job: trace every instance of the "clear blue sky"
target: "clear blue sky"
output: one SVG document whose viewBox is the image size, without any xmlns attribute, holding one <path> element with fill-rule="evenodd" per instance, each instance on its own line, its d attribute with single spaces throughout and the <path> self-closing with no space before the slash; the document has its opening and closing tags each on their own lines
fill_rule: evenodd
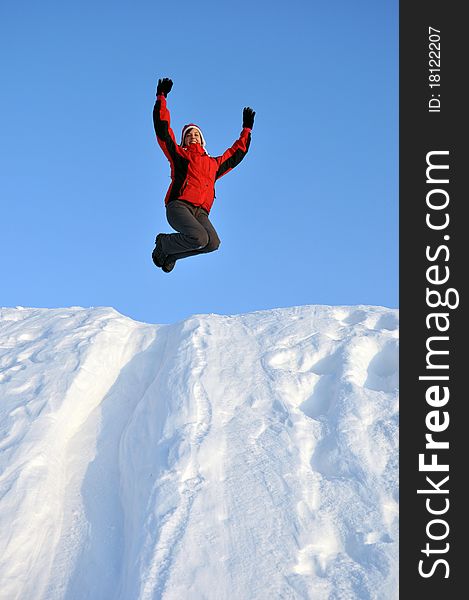
<svg viewBox="0 0 469 600">
<path fill-rule="evenodd" d="M 397 307 L 398 297 L 398 0 L 339 0 L 150 2 L 45 0 L 41 2 L 21 0 L 0 4 L 0 53 L 2 84 L 0 99 L 0 254 L 1 258 L 0 305 L 46 307 L 110 305 L 130 317 L 147 322 L 170 323 L 196 313 L 232 314 L 255 310 L 305 304 L 371 304 Z M 177 137 L 184 123 L 194 121 L 202 127 L 210 154 L 219 155 L 239 136 L 243 106 L 257 110 L 251 147 L 244 161 L 217 184 L 217 196 L 211 217 L 222 241 L 218 252 L 180 261 L 170 275 L 154 267 L 150 257 L 156 233 L 169 230 L 162 202 L 169 183 L 169 165 L 156 142 L 151 117 L 157 78 L 172 77 L 175 86 L 167 99 Z"/>
</svg>

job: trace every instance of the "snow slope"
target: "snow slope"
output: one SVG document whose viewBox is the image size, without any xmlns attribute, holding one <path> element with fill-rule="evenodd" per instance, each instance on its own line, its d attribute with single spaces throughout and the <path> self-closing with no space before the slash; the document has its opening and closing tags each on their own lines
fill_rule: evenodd
<svg viewBox="0 0 469 600">
<path fill-rule="evenodd" d="M 306 306 L 230 316 L 198 315 L 172 325 L 152 325 L 135 322 L 111 309 L 1 309 L 0 317 L 0 598 L 7 600 L 155 600 L 397 599 L 397 525 L 398 311 L 366 306 L 344 307 Z"/>
</svg>

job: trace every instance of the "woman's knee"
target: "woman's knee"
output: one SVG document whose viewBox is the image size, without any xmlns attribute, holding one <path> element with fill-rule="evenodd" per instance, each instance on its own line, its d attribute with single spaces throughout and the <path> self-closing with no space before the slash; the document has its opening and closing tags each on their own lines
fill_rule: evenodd
<svg viewBox="0 0 469 600">
<path fill-rule="evenodd" d="M 221 243 L 219 237 L 217 236 L 210 238 L 207 245 L 205 249 L 206 249 L 207 252 L 217 251 Z"/>
<path fill-rule="evenodd" d="M 198 248 L 204 248 L 210 243 L 210 239 L 208 233 L 204 230 L 199 230 L 196 232 L 191 236 L 194 241 L 194 242 Z"/>
</svg>

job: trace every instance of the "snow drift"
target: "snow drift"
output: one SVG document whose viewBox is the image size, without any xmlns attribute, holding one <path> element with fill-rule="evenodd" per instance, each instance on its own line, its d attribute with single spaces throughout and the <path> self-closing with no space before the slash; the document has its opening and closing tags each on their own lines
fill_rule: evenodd
<svg viewBox="0 0 469 600">
<path fill-rule="evenodd" d="M 0 593 L 2 599 L 182 600 L 397 599 L 397 523 L 398 311 L 368 306 L 343 307 L 307 306 L 265 311 L 236 316 L 198 315 L 171 326 L 138 323 L 110 309 L 1 309 L 0 314 Z"/>
</svg>

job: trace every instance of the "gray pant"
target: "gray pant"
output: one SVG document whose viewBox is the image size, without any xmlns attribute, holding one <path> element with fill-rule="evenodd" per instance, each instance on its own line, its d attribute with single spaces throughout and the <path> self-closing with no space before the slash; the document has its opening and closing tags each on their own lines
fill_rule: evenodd
<svg viewBox="0 0 469 600">
<path fill-rule="evenodd" d="M 187 202 L 179 200 L 172 200 L 166 206 L 166 214 L 168 222 L 178 233 L 169 234 L 165 234 L 161 241 L 162 249 L 164 253 L 173 260 L 177 260 L 198 254 L 211 252 L 217 250 L 220 244 L 217 233 L 209 219 L 207 211 L 200 207 L 195 206 Z"/>
</svg>

